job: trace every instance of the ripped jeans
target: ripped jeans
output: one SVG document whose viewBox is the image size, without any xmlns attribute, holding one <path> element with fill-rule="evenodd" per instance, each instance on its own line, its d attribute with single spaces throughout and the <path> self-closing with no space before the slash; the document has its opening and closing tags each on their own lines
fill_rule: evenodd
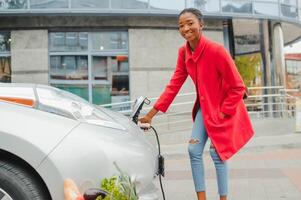
<svg viewBox="0 0 301 200">
<path fill-rule="evenodd" d="M 203 155 L 203 151 L 208 138 L 208 136 L 203 122 L 203 118 L 200 109 L 197 113 L 193 127 L 192 132 L 191 139 L 189 143 L 188 149 L 190 158 L 192 173 L 196 192 L 205 191 L 205 177 L 204 172 Z M 213 146 L 210 146 L 210 154 L 215 166 L 217 178 L 218 190 L 220 196 L 226 196 L 228 192 L 228 166 L 226 162 L 221 161 Z"/>
</svg>

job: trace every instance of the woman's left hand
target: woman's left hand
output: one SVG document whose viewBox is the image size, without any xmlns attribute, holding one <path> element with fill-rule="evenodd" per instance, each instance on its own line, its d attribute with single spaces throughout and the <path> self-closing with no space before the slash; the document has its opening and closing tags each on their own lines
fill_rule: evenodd
<svg viewBox="0 0 301 200">
<path fill-rule="evenodd" d="M 226 114 L 225 114 L 222 112 L 220 112 L 219 115 L 220 118 L 222 119 L 226 118 Z"/>
</svg>

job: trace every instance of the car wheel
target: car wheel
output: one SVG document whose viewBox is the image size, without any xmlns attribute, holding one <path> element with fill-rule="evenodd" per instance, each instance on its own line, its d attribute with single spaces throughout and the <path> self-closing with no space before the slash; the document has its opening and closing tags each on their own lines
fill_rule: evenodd
<svg viewBox="0 0 301 200">
<path fill-rule="evenodd" d="M 4 160 L 0 160 L 0 200 L 49 200 L 51 199 L 45 190 L 41 185 L 42 185 L 40 181 L 21 167 L 13 164 Z"/>
</svg>

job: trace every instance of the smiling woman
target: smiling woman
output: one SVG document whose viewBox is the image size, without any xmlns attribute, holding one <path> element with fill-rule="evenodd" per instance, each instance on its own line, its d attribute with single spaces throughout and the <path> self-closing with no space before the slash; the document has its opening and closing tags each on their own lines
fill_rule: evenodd
<svg viewBox="0 0 301 200">
<path fill-rule="evenodd" d="M 151 123 L 152 119 L 159 111 L 166 112 L 184 83 L 188 76 L 190 76 L 195 85 L 197 95 L 192 114 L 194 123 L 192 129 L 191 139 L 189 140 L 188 149 L 195 188 L 197 194 L 198 200 L 206 200 L 203 154 L 204 148 L 209 137 L 211 141 L 210 154 L 215 165 L 217 175 L 218 191 L 220 196 L 220 200 L 226 200 L 228 193 L 228 169 L 227 160 L 235 154 L 239 149 L 243 147 L 254 134 L 246 108 L 243 102 L 243 97 L 246 89 L 243 81 L 230 55 L 223 46 L 208 39 L 203 35 L 202 31 L 204 27 L 203 16 L 201 12 L 194 8 L 187 8 L 180 12 L 178 19 L 179 32 L 186 42 L 183 46 L 179 48 L 176 69 L 165 89 L 151 110 L 144 117 L 140 119 L 141 123 Z M 240 119 L 244 119 L 242 124 Z"/>
</svg>

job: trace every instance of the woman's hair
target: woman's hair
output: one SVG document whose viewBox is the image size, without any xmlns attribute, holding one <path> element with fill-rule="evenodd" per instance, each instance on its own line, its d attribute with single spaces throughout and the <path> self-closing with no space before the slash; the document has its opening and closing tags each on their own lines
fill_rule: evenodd
<svg viewBox="0 0 301 200">
<path fill-rule="evenodd" d="M 200 10 L 199 10 L 195 8 L 187 8 L 183 10 L 179 13 L 178 18 L 183 14 L 186 13 L 191 13 L 195 15 L 199 20 L 199 21 L 203 23 L 203 15 Z"/>
</svg>

